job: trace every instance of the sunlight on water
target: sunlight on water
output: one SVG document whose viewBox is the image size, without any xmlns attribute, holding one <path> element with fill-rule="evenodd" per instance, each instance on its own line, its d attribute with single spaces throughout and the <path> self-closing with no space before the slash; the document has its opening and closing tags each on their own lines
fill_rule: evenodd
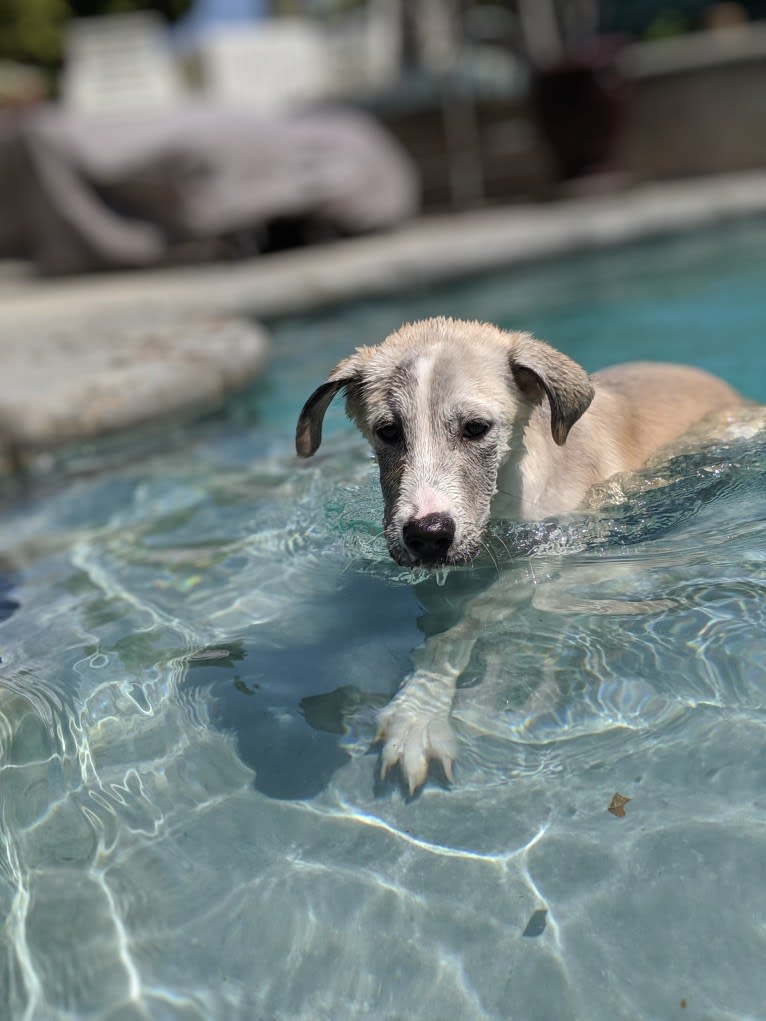
<svg viewBox="0 0 766 1021">
<path fill-rule="evenodd" d="M 290 446 L 296 410 L 338 357 L 392 322 L 441 310 L 534 327 L 587 364 L 662 354 L 705 364 L 766 401 L 762 348 L 766 317 L 760 280 L 764 236 L 723 232 L 718 253 L 704 238 L 527 271 L 433 293 L 364 305 L 276 326 L 279 353 L 270 382 L 251 396 L 256 425 L 242 425 L 242 402 L 229 420 L 193 435 L 185 449 L 32 492 L 0 518 L 0 902 L 4 922 L 0 996 L 11 1019 L 233 1019 L 559 1019 L 758 1018 L 766 998 L 763 964 L 766 901 L 766 439 L 753 410 L 702 452 L 691 450 L 602 487 L 601 503 L 565 519 L 492 525 L 487 557 L 471 569 L 411 574 L 391 562 L 384 545 L 376 473 L 362 444 L 335 409 L 319 456 L 297 465 Z M 461 748 L 451 789 L 435 777 L 414 800 L 377 776 L 376 715 L 408 671 L 413 647 L 458 619 L 467 601 L 491 588 L 502 573 L 502 596 L 485 615 L 453 712 Z M 730 314 L 739 322 L 741 345 L 713 346 L 709 326 Z M 591 330 L 623 339 L 602 357 L 580 337 Z M 629 799 L 622 819 L 606 811 L 616 791 Z M 733 305 L 720 281 L 729 272 Z"/>
</svg>

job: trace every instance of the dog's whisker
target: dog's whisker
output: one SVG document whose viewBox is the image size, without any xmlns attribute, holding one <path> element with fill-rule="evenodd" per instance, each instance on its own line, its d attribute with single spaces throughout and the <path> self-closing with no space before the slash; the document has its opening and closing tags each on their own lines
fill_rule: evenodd
<svg viewBox="0 0 766 1021">
<path fill-rule="evenodd" d="M 510 546 L 506 543 L 501 535 L 497 533 L 493 533 L 493 540 L 500 544 L 505 554 L 509 557 L 511 557 L 511 551 Z"/>
<path fill-rule="evenodd" d="M 480 544 L 485 551 L 489 557 L 493 564 L 499 577 L 501 572 L 499 564 L 493 552 L 489 543 L 482 540 Z"/>
</svg>

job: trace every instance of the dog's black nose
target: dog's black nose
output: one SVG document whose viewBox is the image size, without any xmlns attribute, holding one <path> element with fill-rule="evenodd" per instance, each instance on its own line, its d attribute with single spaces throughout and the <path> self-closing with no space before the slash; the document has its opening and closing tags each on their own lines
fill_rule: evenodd
<svg viewBox="0 0 766 1021">
<path fill-rule="evenodd" d="M 412 519 L 403 526 L 403 540 L 409 552 L 423 564 L 434 565 L 445 561 L 455 535 L 455 521 L 448 513 L 431 513 L 417 519 Z"/>
</svg>

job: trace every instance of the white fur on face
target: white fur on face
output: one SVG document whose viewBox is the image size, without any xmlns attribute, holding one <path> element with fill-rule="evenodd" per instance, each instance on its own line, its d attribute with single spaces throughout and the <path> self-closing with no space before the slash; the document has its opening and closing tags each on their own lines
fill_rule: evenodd
<svg viewBox="0 0 766 1021">
<path fill-rule="evenodd" d="M 448 473 L 435 471 L 432 461 L 439 458 L 438 422 L 435 418 L 434 395 L 434 378 L 437 360 L 435 349 L 422 353 L 415 363 L 412 378 L 412 404 L 414 412 L 408 429 L 412 454 L 412 471 L 407 473 L 399 494 L 399 511 L 396 517 L 401 519 L 401 527 L 410 518 L 419 519 L 431 514 L 440 513 L 455 517 L 454 501 L 449 491 L 450 481 Z"/>
</svg>

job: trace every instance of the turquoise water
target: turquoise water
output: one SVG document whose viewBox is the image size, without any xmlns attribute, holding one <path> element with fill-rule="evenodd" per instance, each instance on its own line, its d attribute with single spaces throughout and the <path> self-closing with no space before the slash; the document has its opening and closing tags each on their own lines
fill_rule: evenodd
<svg viewBox="0 0 766 1021">
<path fill-rule="evenodd" d="M 389 560 L 380 533 L 381 506 L 373 467 L 362 443 L 335 408 L 318 458 L 298 465 L 292 454 L 293 423 L 303 400 L 340 356 L 408 319 L 441 312 L 533 330 L 592 369 L 631 356 L 691 361 L 720 373 L 752 397 L 766 402 L 766 227 L 754 225 L 494 275 L 437 290 L 353 305 L 274 325 L 276 356 L 267 381 L 173 450 L 42 486 L 6 507 L 0 519 L 0 727 L 0 999 L 13 1021 L 176 1019 L 267 1021 L 369 1019 L 651 1021 L 668 1018 L 763 1019 L 766 1006 L 766 439 L 750 429 L 614 489 L 612 506 L 597 514 L 494 530 L 494 551 L 513 590 L 513 615 L 488 619 L 459 690 L 454 716 L 462 750 L 451 790 L 432 780 L 414 800 L 376 779 L 375 714 L 404 676 L 424 630 L 444 626 L 496 573 L 492 562 L 450 575 L 445 585 L 407 576 Z M 615 791 L 631 799 L 621 819 L 606 810 Z"/>
</svg>

